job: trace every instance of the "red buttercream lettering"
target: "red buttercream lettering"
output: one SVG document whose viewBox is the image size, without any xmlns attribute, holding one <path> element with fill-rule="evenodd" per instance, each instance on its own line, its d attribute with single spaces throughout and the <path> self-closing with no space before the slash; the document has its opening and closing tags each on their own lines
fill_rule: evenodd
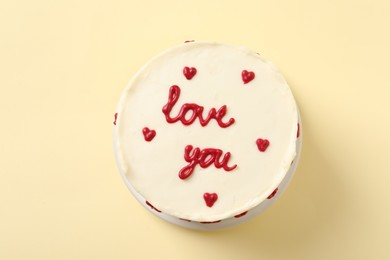
<svg viewBox="0 0 390 260">
<path fill-rule="evenodd" d="M 228 166 L 228 163 L 231 156 L 231 152 L 227 152 L 222 158 L 223 151 L 219 149 L 211 148 L 206 148 L 202 150 L 198 147 L 194 149 L 192 145 L 186 145 L 184 153 L 184 157 L 185 161 L 189 163 L 189 164 L 185 166 L 180 170 L 179 175 L 179 179 L 185 179 L 191 176 L 197 164 L 198 165 L 203 168 L 208 168 L 212 163 L 217 168 L 222 168 L 226 171 L 230 171 L 234 170 L 237 166 L 236 164 L 232 166 Z"/>
<path fill-rule="evenodd" d="M 170 87 L 167 104 L 161 109 L 164 114 L 168 123 L 175 123 L 180 121 L 185 125 L 190 125 L 198 118 L 200 123 L 203 127 L 207 125 L 212 119 L 216 120 L 218 124 L 221 128 L 227 128 L 235 122 L 235 118 L 231 118 L 226 122 L 222 121 L 227 112 L 227 108 L 225 104 L 219 109 L 212 108 L 205 119 L 203 116 L 204 107 L 193 103 L 187 103 L 183 104 L 177 116 L 173 117 L 170 115 L 173 108 L 178 101 L 180 96 L 181 89 L 176 84 Z"/>
</svg>

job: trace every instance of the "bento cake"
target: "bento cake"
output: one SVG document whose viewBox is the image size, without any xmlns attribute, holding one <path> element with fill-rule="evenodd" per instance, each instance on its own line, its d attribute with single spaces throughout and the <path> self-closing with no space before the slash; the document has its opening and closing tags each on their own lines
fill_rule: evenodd
<svg viewBox="0 0 390 260">
<path fill-rule="evenodd" d="M 183 220 L 205 223 L 217 223 L 226 219 L 242 216 L 255 207 L 275 194 L 296 155 L 296 142 L 299 131 L 297 106 L 290 89 L 284 78 L 272 64 L 266 61 L 258 54 L 246 48 L 215 42 L 194 41 L 182 44 L 169 49 L 154 58 L 143 66 L 132 78 L 122 95 L 115 115 L 114 128 L 114 139 L 118 164 L 126 183 L 144 199 L 145 205 L 159 214 L 165 214 Z"/>
</svg>

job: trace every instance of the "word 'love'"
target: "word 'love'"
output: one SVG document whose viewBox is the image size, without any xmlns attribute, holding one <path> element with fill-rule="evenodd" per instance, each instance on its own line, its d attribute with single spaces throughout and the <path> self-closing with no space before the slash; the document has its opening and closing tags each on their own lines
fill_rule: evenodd
<svg viewBox="0 0 390 260">
<path fill-rule="evenodd" d="M 181 121 L 185 125 L 191 125 L 198 117 L 200 123 L 203 127 L 207 125 L 212 119 L 216 120 L 216 121 L 221 128 L 227 128 L 235 122 L 235 118 L 231 118 L 226 122 L 222 121 L 227 111 L 226 105 L 224 105 L 219 109 L 212 108 L 205 119 L 203 116 L 204 107 L 193 103 L 187 103 L 183 104 L 177 116 L 175 117 L 171 117 L 171 112 L 173 108 L 178 101 L 180 96 L 181 89 L 176 84 L 170 87 L 167 104 L 161 109 L 164 114 L 168 123 L 175 123 Z M 190 117 L 187 116 L 188 113 L 192 113 Z"/>
<path fill-rule="evenodd" d="M 224 155 L 222 159 L 223 151 L 219 149 L 211 148 L 200 149 L 198 147 L 194 149 L 192 145 L 186 145 L 184 153 L 184 157 L 185 161 L 189 163 L 189 164 L 185 166 L 180 170 L 179 175 L 179 179 L 185 179 L 191 176 L 196 166 L 198 163 L 200 167 L 205 168 L 209 167 L 212 163 L 217 168 L 222 168 L 226 171 L 230 171 L 234 170 L 237 166 L 236 164 L 232 166 L 228 166 L 229 160 L 232 153 L 228 152 Z"/>
</svg>

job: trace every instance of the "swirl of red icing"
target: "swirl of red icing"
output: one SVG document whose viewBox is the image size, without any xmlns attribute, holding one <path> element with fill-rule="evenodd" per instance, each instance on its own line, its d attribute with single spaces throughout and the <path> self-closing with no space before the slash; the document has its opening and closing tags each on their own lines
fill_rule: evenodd
<svg viewBox="0 0 390 260">
<path fill-rule="evenodd" d="M 211 120 L 211 119 L 215 119 L 221 128 L 227 128 L 235 122 L 235 118 L 230 118 L 227 123 L 222 121 L 227 112 L 227 108 L 225 104 L 219 109 L 212 108 L 205 119 L 203 116 L 204 107 L 193 103 L 187 103 L 183 104 L 177 116 L 173 117 L 170 115 L 173 108 L 179 99 L 181 90 L 178 85 L 174 85 L 170 87 L 167 104 L 161 109 L 164 114 L 168 123 L 175 123 L 181 121 L 185 125 L 191 125 L 198 117 L 200 123 L 203 127 L 207 125 Z M 186 117 L 187 113 L 192 113 L 190 117 Z"/>
<path fill-rule="evenodd" d="M 184 157 L 185 161 L 189 163 L 189 164 L 185 166 L 180 170 L 179 174 L 179 178 L 183 180 L 191 176 L 195 168 L 198 163 L 202 168 L 206 168 L 213 164 L 217 168 L 222 168 L 226 171 L 230 171 L 234 170 L 237 166 L 236 164 L 232 166 L 228 166 L 228 164 L 231 154 L 232 153 L 228 152 L 223 156 L 222 161 L 221 159 L 223 152 L 222 150 L 213 148 L 204 148 L 206 149 L 195 148 L 194 150 L 192 145 L 186 145 L 184 153 Z"/>
</svg>

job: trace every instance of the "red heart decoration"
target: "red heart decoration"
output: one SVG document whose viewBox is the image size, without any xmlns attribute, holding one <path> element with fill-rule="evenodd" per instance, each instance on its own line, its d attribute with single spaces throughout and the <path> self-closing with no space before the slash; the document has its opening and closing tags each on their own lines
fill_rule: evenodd
<svg viewBox="0 0 390 260">
<path fill-rule="evenodd" d="M 266 198 L 269 199 L 270 199 L 274 197 L 278 191 L 278 188 L 277 188 Z"/>
<path fill-rule="evenodd" d="M 198 223 L 205 224 L 213 224 L 221 222 L 223 220 L 216 220 L 218 221 L 204 222 L 200 222 Z"/>
<path fill-rule="evenodd" d="M 189 67 L 184 67 L 183 72 L 183 73 L 187 80 L 191 80 L 196 74 L 197 72 L 196 68 L 192 67 L 191 68 Z"/>
<path fill-rule="evenodd" d="M 239 218 L 246 215 L 248 212 L 249 211 L 246 211 L 244 212 L 234 216 L 235 218 Z"/>
<path fill-rule="evenodd" d="M 118 113 L 115 113 L 114 117 L 114 121 L 113 124 L 116 125 L 116 124 Z"/>
<path fill-rule="evenodd" d="M 142 131 L 144 136 L 145 141 L 149 141 L 148 142 L 152 141 L 155 136 L 156 136 L 156 131 L 154 130 L 150 130 L 148 127 L 144 127 Z"/>
<path fill-rule="evenodd" d="M 146 201 L 145 203 L 152 209 L 160 213 L 161 213 L 161 211 L 154 207 L 150 202 Z"/>
<path fill-rule="evenodd" d="M 207 206 L 210 207 L 212 207 L 218 198 L 218 195 L 215 193 L 204 193 L 204 195 L 203 196 Z"/>
<path fill-rule="evenodd" d="M 297 138 L 299 138 L 300 134 L 300 125 L 298 122 L 297 128 L 298 126 L 297 131 Z"/>
<path fill-rule="evenodd" d="M 270 143 L 267 139 L 263 139 L 259 138 L 260 139 L 257 139 L 256 143 L 259 150 L 259 151 L 264 152 L 265 152 L 268 147 Z"/>
<path fill-rule="evenodd" d="M 245 84 L 249 83 L 251 81 L 255 78 L 255 73 L 251 71 L 243 70 L 242 73 L 242 79 L 244 83 Z"/>
</svg>

